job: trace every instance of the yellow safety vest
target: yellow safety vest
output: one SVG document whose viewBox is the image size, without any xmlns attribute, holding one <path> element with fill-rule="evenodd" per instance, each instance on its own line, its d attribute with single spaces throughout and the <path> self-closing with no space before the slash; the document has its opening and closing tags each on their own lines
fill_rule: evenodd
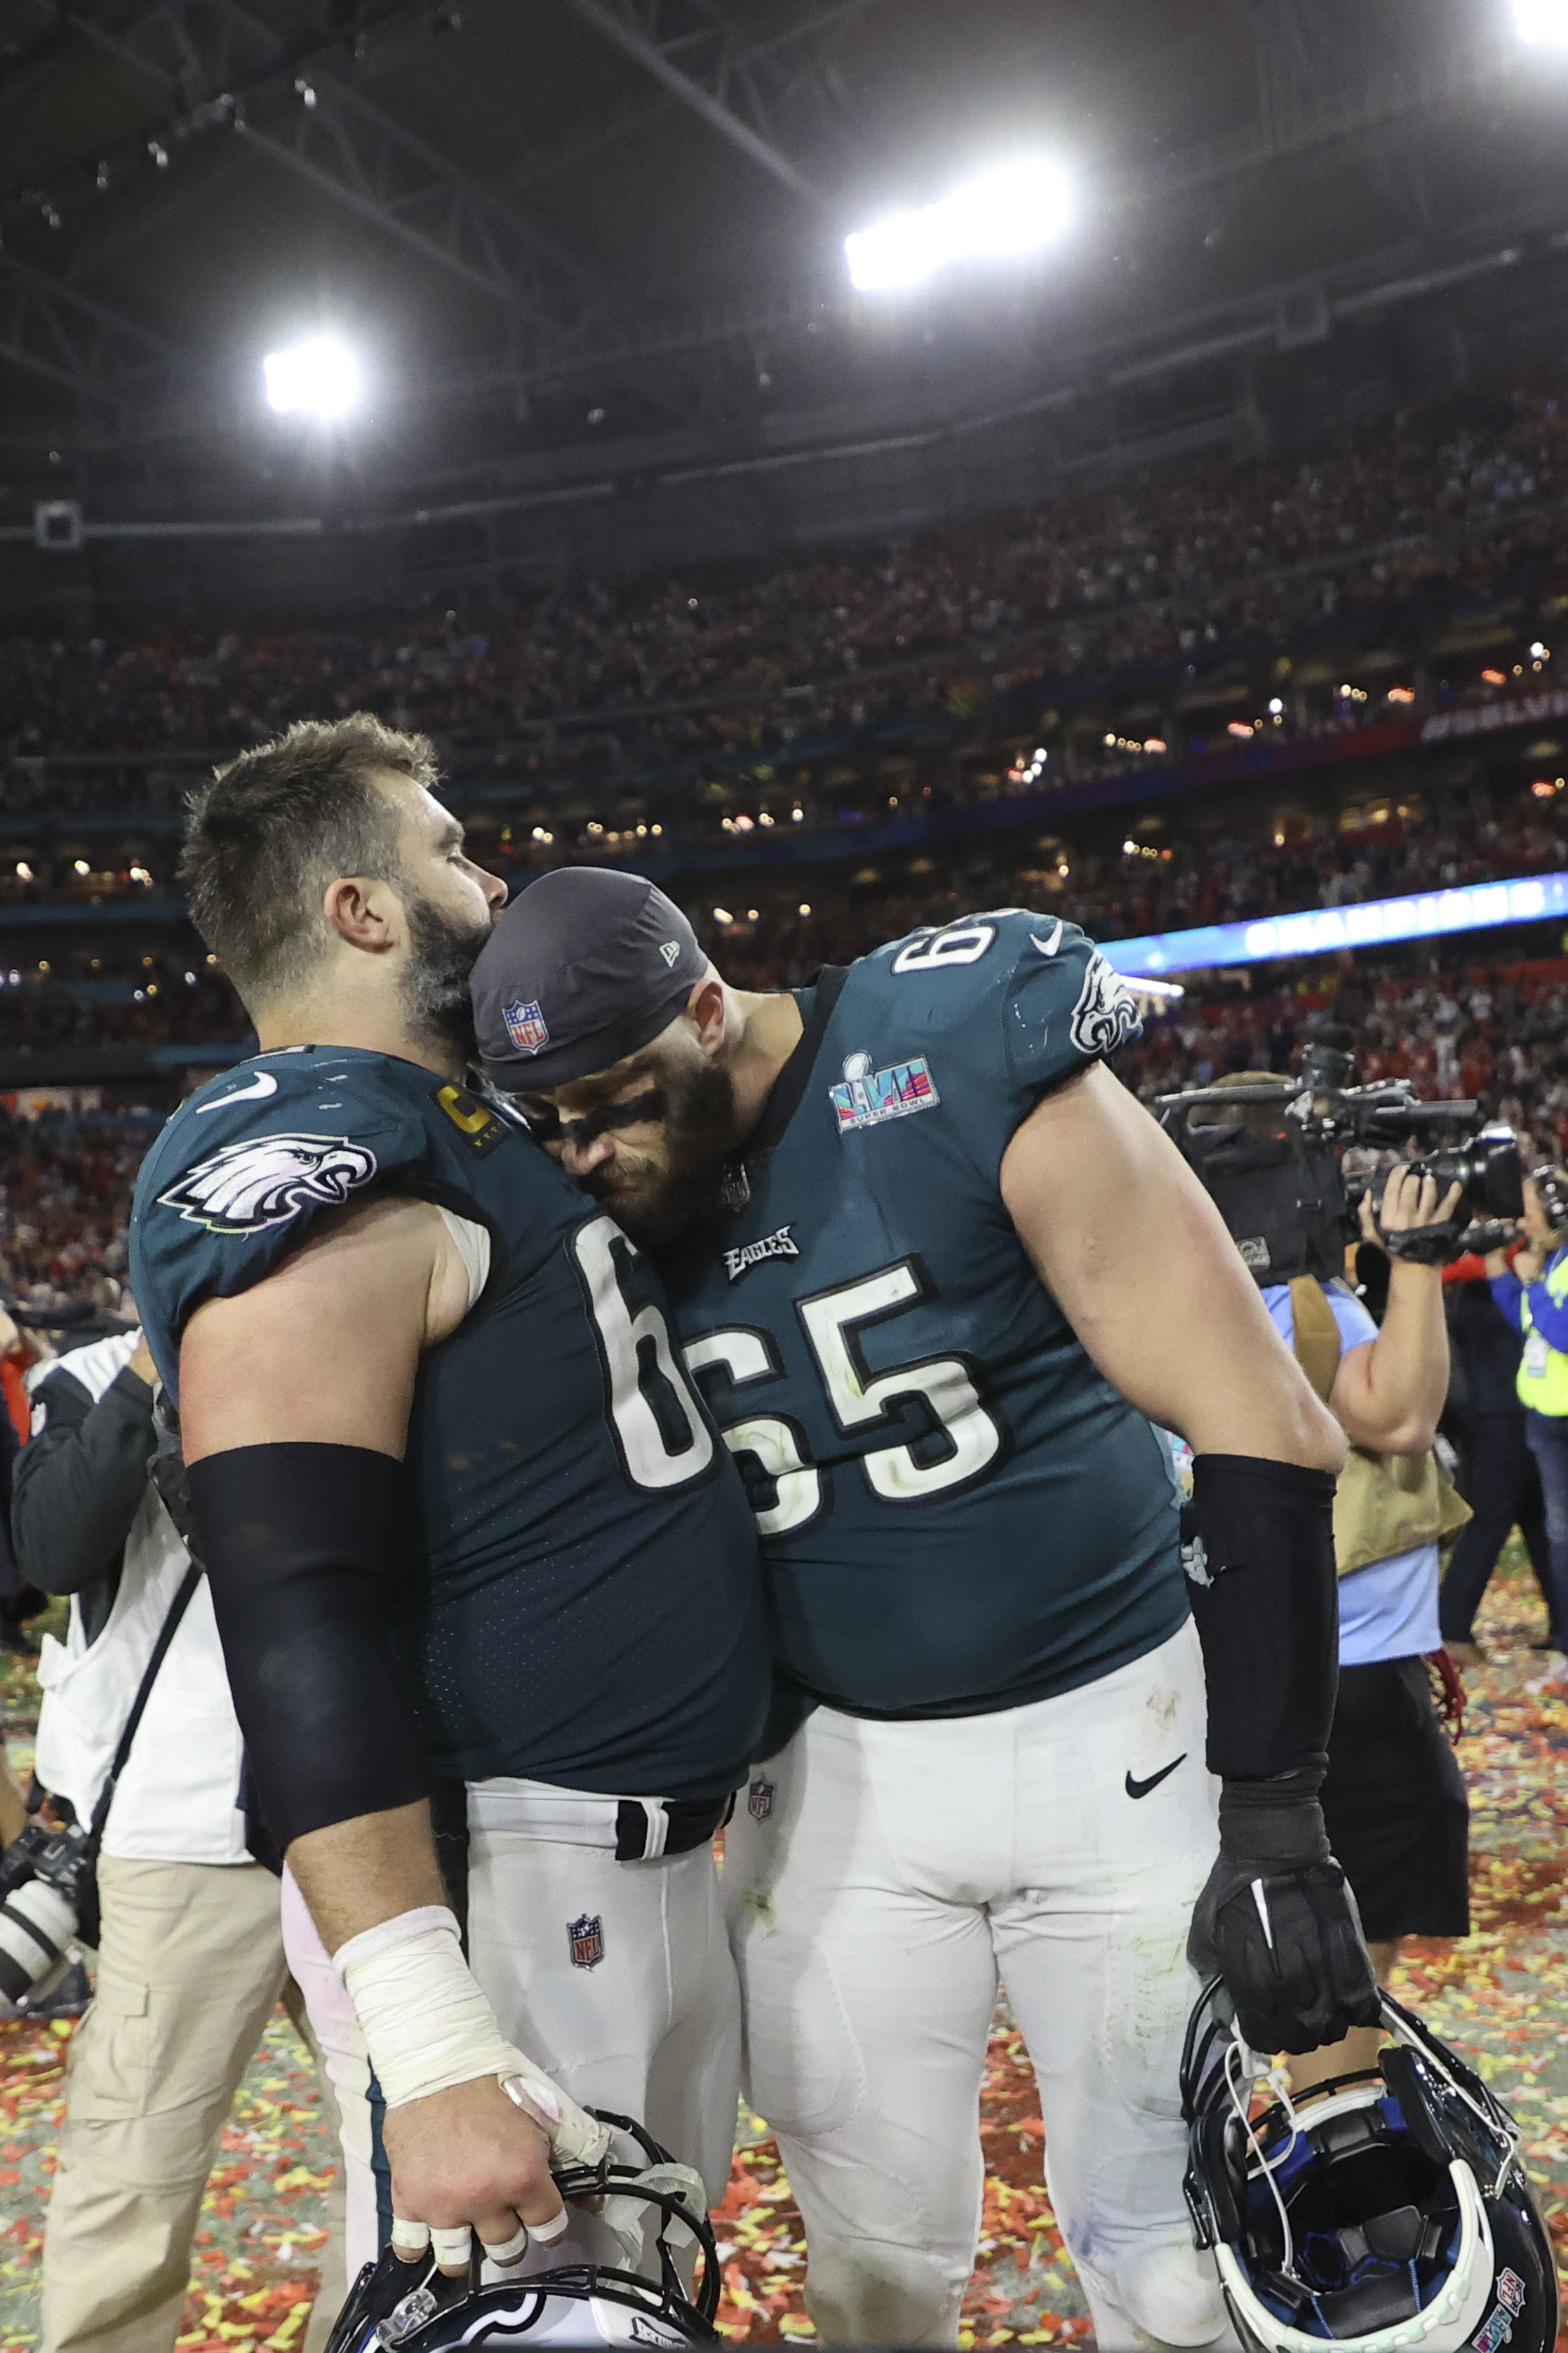
<svg viewBox="0 0 1568 2353">
<path fill-rule="evenodd" d="M 1568 1417 L 1568 1354 L 1552 1346 L 1532 1326 L 1528 1290 L 1520 1303 L 1525 1341 L 1516 1384 L 1518 1395 L 1525 1407 L 1547 1417 Z M 1552 1303 L 1560 1304 L 1568 1297 L 1568 1250 L 1563 1250 L 1549 1263 L 1544 1273 L 1544 1285 Z"/>
</svg>

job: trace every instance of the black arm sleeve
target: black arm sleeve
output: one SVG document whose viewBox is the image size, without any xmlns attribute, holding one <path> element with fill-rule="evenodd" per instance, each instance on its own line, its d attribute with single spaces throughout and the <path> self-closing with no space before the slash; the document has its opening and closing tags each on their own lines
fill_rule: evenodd
<svg viewBox="0 0 1568 2353">
<path fill-rule="evenodd" d="M 114 1572 L 145 1491 L 153 1445 L 153 1389 L 125 1368 L 95 1403 L 82 1384 L 62 1367 L 40 1381 L 34 1394 L 47 1409 L 46 1425 L 19 1452 L 13 1481 L 12 1530 L 19 1567 L 30 1581 L 51 1594 L 73 1594 Z"/>
<path fill-rule="evenodd" d="M 188 1472 L 198 1556 L 207 1569 L 230 1685 L 263 1818 L 280 1852 L 310 1831 L 417 1801 L 429 1794 L 413 1701 L 394 1649 L 389 1624 L 395 1582 L 408 1566 L 415 1523 L 405 1465 L 371 1449 L 289 1442 L 232 1450 L 200 1460 Z"/>
<path fill-rule="evenodd" d="M 1204 1453 L 1194 1460 L 1193 1498 L 1183 1513 L 1183 1558 L 1205 1663 L 1208 1712 L 1207 1760 L 1210 1770 L 1228 1781 L 1261 1781 L 1304 1771 L 1321 1780 L 1337 1688 L 1337 1591 L 1332 1519 L 1335 1480 L 1331 1473 L 1257 1458 Z"/>
</svg>

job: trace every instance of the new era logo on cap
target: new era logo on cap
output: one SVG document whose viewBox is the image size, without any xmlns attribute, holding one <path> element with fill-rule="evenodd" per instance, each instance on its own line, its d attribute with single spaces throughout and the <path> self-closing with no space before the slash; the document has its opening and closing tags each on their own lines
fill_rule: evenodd
<svg viewBox="0 0 1568 2353">
<path fill-rule="evenodd" d="M 659 952 L 668 967 L 673 968 L 680 955 L 680 946 L 678 941 L 666 941 L 660 944 Z"/>
</svg>

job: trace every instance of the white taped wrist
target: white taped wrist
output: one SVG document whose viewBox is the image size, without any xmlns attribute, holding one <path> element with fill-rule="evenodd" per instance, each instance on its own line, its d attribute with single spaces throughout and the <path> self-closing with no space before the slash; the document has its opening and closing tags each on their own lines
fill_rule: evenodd
<svg viewBox="0 0 1568 2353">
<path fill-rule="evenodd" d="M 331 1956 L 332 1968 L 346 1986 L 348 1969 L 429 1931 L 447 1928 L 455 1937 L 461 1935 L 456 1916 L 447 1906 L 431 1905 L 412 1909 L 380 1924 L 347 1940 Z"/>
<path fill-rule="evenodd" d="M 458 1920 L 445 1906 L 414 1908 L 345 1942 L 331 1959 L 350 1996 L 386 2105 L 390 2110 L 463 2083 L 491 2075 L 547 2135 L 558 2162 L 596 2166 L 609 2147 L 609 2132 L 502 2036 L 492 2010 L 462 1956 Z"/>
<path fill-rule="evenodd" d="M 352 2000 L 388 2109 L 477 2078 L 504 2075 L 515 2070 L 517 2056 L 501 2034 L 495 2016 L 462 1956 L 455 1915 L 440 1907 L 424 1907 L 367 1932 L 340 1948 L 333 1960 Z"/>
</svg>

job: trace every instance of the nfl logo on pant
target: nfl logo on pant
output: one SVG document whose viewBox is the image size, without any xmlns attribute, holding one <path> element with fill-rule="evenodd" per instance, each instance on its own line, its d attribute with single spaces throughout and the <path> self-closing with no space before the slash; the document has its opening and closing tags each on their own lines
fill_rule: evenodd
<svg viewBox="0 0 1568 2353">
<path fill-rule="evenodd" d="M 769 1819 L 773 1810 L 776 1785 L 763 1778 L 758 1778 L 751 1782 L 748 1793 L 748 1811 L 756 1821 L 762 1822 Z"/>
<path fill-rule="evenodd" d="M 572 1965 L 583 1968 L 592 1968 L 601 1961 L 604 1956 L 602 1916 L 583 1915 L 567 1926 Z"/>
</svg>

